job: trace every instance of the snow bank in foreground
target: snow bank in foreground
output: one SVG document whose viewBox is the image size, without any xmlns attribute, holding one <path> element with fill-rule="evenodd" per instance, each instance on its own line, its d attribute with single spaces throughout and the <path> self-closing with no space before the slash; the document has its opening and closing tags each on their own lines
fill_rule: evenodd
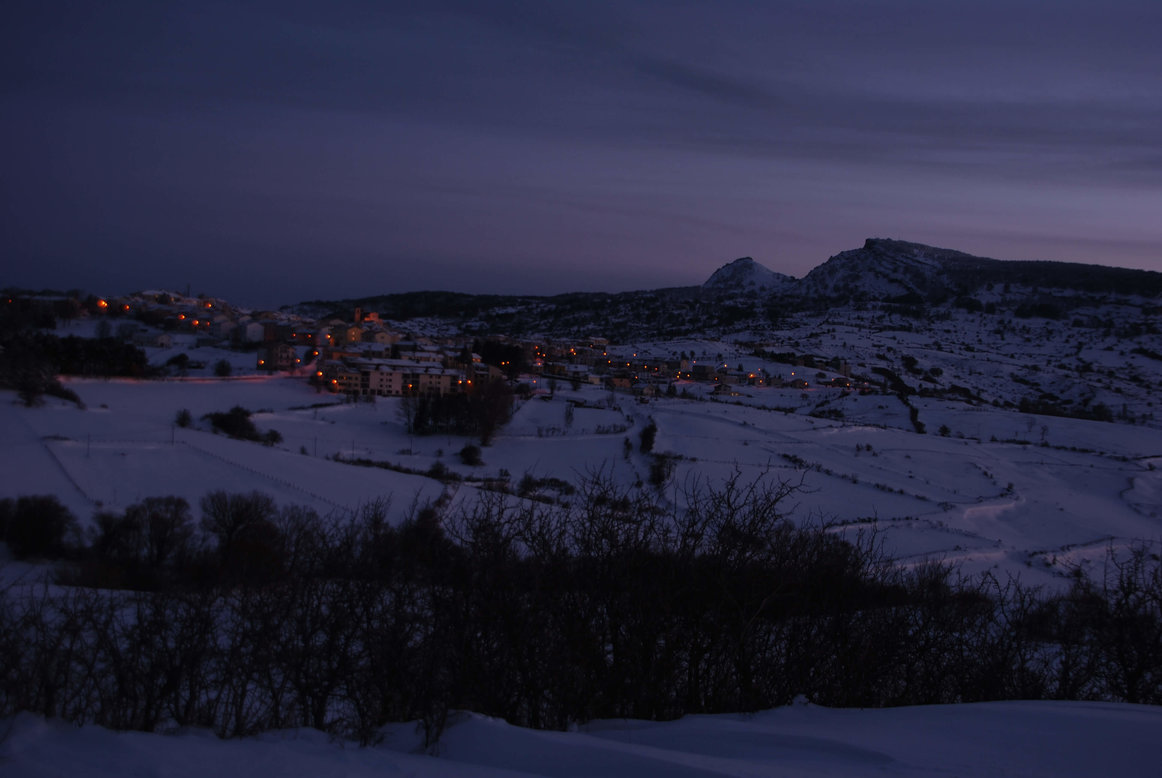
<svg viewBox="0 0 1162 778">
<path fill-rule="evenodd" d="M 675 722 L 603 721 L 571 733 L 530 731 L 470 713 L 455 716 L 443 738 L 438 758 L 413 753 L 417 738 L 412 724 L 387 727 L 381 746 L 360 749 L 311 730 L 272 733 L 253 740 L 222 741 L 205 734 L 161 735 L 113 732 L 94 727 L 77 728 L 28 715 L 0 723 L 0 771 L 6 776 L 105 776 L 144 775 L 233 777 L 261 774 L 284 776 L 561 776 L 853 776 L 876 775 L 925 776 L 1157 776 L 1159 735 L 1162 731 L 1162 708 L 1106 703 L 1006 702 L 877 710 L 839 710 L 806 705 L 783 708 L 751 716 L 691 716 Z"/>
</svg>

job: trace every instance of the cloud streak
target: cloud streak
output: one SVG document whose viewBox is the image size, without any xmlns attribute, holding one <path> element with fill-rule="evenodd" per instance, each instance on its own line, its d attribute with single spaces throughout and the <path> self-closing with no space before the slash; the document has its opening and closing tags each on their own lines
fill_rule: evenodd
<svg viewBox="0 0 1162 778">
<path fill-rule="evenodd" d="M 164 241 L 228 255 L 264 274 L 286 246 L 284 219 L 312 225 L 310 246 L 349 247 L 351 271 L 366 267 L 362 283 L 389 284 L 407 258 L 433 245 L 454 264 L 457 253 L 475 258 L 457 279 L 479 285 L 487 276 L 485 243 L 499 265 L 521 256 L 541 287 L 559 265 L 560 292 L 578 281 L 572 266 L 583 260 L 603 282 L 704 276 L 736 250 L 798 273 L 871 234 L 985 236 L 997 256 L 1049 258 L 1062 244 L 1044 237 L 1067 233 L 1102 246 L 1100 260 L 1130 262 L 1162 268 L 1162 226 L 1129 219 L 1127 201 L 1162 205 L 1161 7 L 1143 2 L 1086 3 L 980 2 L 969 5 L 907 1 L 748 3 L 602 2 L 404 3 L 210 2 L 194 4 L 131 2 L 61 6 L 18 0 L 5 9 L 6 45 L 0 53 L 0 142 L 6 150 L 0 228 L 28 259 L 49 258 L 67 275 L 71 255 L 129 256 L 124 282 L 132 284 Z M 1027 229 L 1018 233 L 985 217 L 997 201 L 1026 210 Z M 1077 234 L 1079 202 L 1088 202 L 1089 237 Z M 665 226 L 684 223 L 680 242 Z M 546 222 L 561 231 L 554 247 Z"/>
</svg>

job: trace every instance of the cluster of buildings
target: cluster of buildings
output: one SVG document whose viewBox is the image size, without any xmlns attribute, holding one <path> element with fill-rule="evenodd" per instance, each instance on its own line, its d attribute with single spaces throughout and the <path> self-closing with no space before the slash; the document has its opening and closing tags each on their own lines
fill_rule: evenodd
<svg viewBox="0 0 1162 778">
<path fill-rule="evenodd" d="M 304 354 L 310 362 L 311 380 L 331 391 L 357 397 L 440 396 L 470 392 L 474 387 L 493 379 L 528 375 L 543 392 L 559 382 L 596 385 L 648 397 L 676 393 L 678 387 L 690 383 L 712 385 L 717 393 L 733 393 L 742 387 L 808 388 L 808 370 L 791 370 L 789 376 L 773 374 L 762 368 L 746 371 L 741 365 L 684 355 L 674 358 L 653 356 L 611 347 L 607 340 L 596 337 L 574 342 L 530 343 L 498 338 L 508 359 L 494 357 L 487 362 L 465 339 L 408 336 L 391 329 L 375 315 L 356 309 L 352 322 L 334 320 L 287 330 L 275 328 L 275 340 L 260 352 L 258 368 L 269 370 L 289 370 L 298 367 L 296 354 Z M 850 368 L 845 364 L 821 382 L 822 373 L 814 376 L 815 384 L 851 389 Z"/>
<path fill-rule="evenodd" d="M 453 339 L 411 338 L 391 330 L 373 313 L 366 313 L 356 307 L 353 322 L 332 323 L 326 328 L 296 335 L 319 349 L 319 357 L 314 366 L 312 380 L 333 391 L 357 397 L 439 396 L 469 392 L 474 385 L 505 375 L 499 368 L 485 365 L 479 355 L 472 352 L 470 344 Z"/>
<path fill-rule="evenodd" d="M 351 320 L 320 320 L 285 312 L 252 312 L 235 309 L 217 298 L 184 296 L 168 292 L 146 292 L 123 298 L 93 298 L 82 303 L 71 299 L 27 298 L 9 301 L 11 305 L 39 306 L 60 317 L 62 306 L 69 306 L 67 315 L 104 314 L 119 320 L 117 336 L 143 346 L 170 347 L 176 334 L 195 334 L 197 345 L 224 346 L 254 351 L 257 371 L 299 372 L 324 389 L 356 397 L 440 396 L 467 392 L 493 379 L 529 376 L 539 389 L 549 389 L 559 382 L 596 385 L 648 397 L 674 393 L 688 383 L 711 385 L 717 393 L 733 393 L 744 387 L 808 388 L 808 369 L 774 374 L 762 368 L 748 370 L 717 358 L 648 354 L 610 345 L 606 339 L 595 337 L 577 341 L 523 342 L 497 337 L 486 341 L 487 361 L 474 351 L 472 341 L 461 338 L 422 337 L 402 333 L 374 313 L 355 309 Z M 849 365 L 843 364 L 812 377 L 814 385 L 853 389 Z M 73 311 L 79 306 L 93 310 Z"/>
</svg>

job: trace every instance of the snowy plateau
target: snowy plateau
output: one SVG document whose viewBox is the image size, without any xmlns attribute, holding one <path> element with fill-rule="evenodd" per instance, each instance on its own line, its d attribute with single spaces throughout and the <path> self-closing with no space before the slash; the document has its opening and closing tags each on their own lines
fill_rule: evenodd
<svg viewBox="0 0 1162 778">
<path fill-rule="evenodd" d="M 383 499 L 389 522 L 397 525 L 427 504 L 444 514 L 467 510 L 507 487 L 507 498 L 565 507 L 583 479 L 597 473 L 620 487 L 645 489 L 665 510 L 678 511 L 689 488 L 736 478 L 795 485 L 781 508 L 793 523 L 873 542 L 894 565 L 913 569 L 934 560 L 954 565 L 959 574 L 1060 592 L 1082 572 L 1100 579 L 1111 559 L 1144 547 L 1156 562 L 1162 550 L 1162 289 L 1155 273 L 1129 277 L 1051 263 L 1001 263 L 897 241 L 869 241 L 865 248 L 837 255 L 801 280 L 781 276 L 746 258 L 717 270 L 704 287 L 602 296 L 599 311 L 588 298 L 505 298 L 494 305 L 390 318 L 392 300 L 379 298 L 390 324 L 414 339 L 504 335 L 527 344 L 601 340 L 601 363 L 636 371 L 630 388 L 531 371 L 519 379 L 531 388 L 474 463 L 458 456 L 470 437 L 409 434 L 401 397 L 349 399 L 309 384 L 304 370 L 275 374 L 255 371 L 253 356 L 177 334 L 171 343 L 144 347 L 152 364 L 163 365 L 180 352 L 199 364 L 230 363 L 230 377 L 199 373 L 158 380 L 62 377 L 80 403 L 50 397 L 30 408 L 0 389 L 0 498 L 53 494 L 90 529 L 97 511 L 120 511 L 149 497 L 176 495 L 195 507 L 210 490 L 266 493 L 279 503 L 335 516 Z M 72 726 L 24 713 L 0 722 L 0 773 L 13 776 L 148 774 L 426 775 L 772 775 L 1159 775 L 1162 708 L 1116 702 L 1027 701 L 864 710 L 827 708 L 805 702 L 751 715 L 688 716 L 676 721 L 596 720 L 562 733 L 524 729 L 474 713 L 454 712 L 436 748 L 424 747 L 413 724 L 389 724 L 366 749 L 305 728 L 228 741 L 188 729 L 161 735 Z M 256 427 L 280 433 L 273 446 L 214 433 L 204 416 L 237 406 L 252 409 Z M 55 584 L 48 566 L 6 557 L 0 567 L 8 596 Z M 95 336 L 93 320 L 59 321 L 56 335 Z M 353 301 L 298 305 L 297 311 L 345 310 Z M 650 447 L 640 445 L 644 429 L 653 428 Z M 183 408 L 194 423 L 174 425 Z"/>
</svg>

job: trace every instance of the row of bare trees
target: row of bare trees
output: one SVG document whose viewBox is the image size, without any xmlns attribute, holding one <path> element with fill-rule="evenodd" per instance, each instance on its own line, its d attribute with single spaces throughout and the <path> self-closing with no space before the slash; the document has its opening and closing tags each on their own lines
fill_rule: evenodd
<svg viewBox="0 0 1162 778">
<path fill-rule="evenodd" d="M 873 540 L 847 539 L 827 527 L 797 527 L 784 516 L 795 486 L 761 479 L 688 484 L 681 510 L 662 506 L 651 491 L 625 489 L 594 473 L 568 509 L 495 494 L 453 515 L 425 508 L 399 527 L 388 525 L 384 504 L 367 506 L 352 517 L 320 517 L 303 508 L 279 507 L 266 495 L 212 493 L 203 498 L 199 523 L 177 497 L 148 500 L 120 514 L 101 515 L 85 548 L 73 551 L 59 585 L 9 588 L 0 601 L 0 716 L 23 710 L 118 728 L 208 727 L 227 737 L 290 726 L 315 727 L 369 742 L 387 721 L 419 720 L 434 740 L 450 709 L 470 709 L 533 727 L 556 728 L 600 717 L 672 718 L 688 713 L 755 710 L 787 703 L 798 695 L 832 706 L 875 706 L 1017 698 L 1099 699 L 1162 704 L 1162 574 L 1158 560 L 1143 547 L 1110 561 L 1096 580 L 1079 574 L 1069 591 L 1053 595 L 989 578 L 967 582 L 941 564 L 903 570 L 884 561 Z"/>
</svg>

